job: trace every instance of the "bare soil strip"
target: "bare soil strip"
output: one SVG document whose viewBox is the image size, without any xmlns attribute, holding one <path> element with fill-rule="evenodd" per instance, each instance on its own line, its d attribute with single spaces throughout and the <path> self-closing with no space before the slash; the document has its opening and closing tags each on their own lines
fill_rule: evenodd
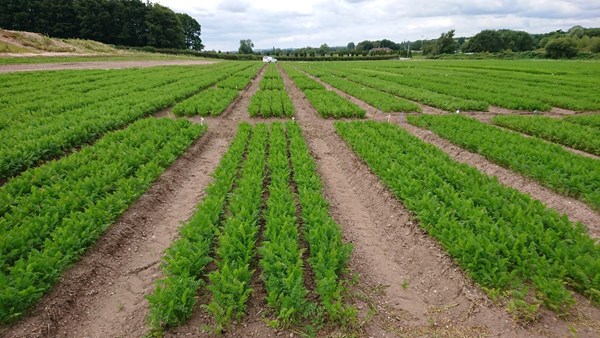
<svg viewBox="0 0 600 338">
<path fill-rule="evenodd" d="M 211 179 L 210 175 L 228 146 L 232 133 L 228 128 L 214 128 L 217 130 L 209 131 L 169 168 L 158 180 L 119 220 L 75 266 L 64 274 L 62 279 L 48 295 L 43 298 L 27 317 L 5 332 L 6 337 L 43 337 L 50 336 L 73 337 L 99 337 L 138 336 L 145 331 L 145 319 L 147 312 L 147 303 L 143 297 L 153 289 L 153 283 L 160 273 L 160 259 L 163 252 L 177 235 L 178 225 L 192 216 L 195 206 L 201 198 L 204 189 Z"/>
<path fill-rule="evenodd" d="M 600 214 L 583 202 L 576 199 L 559 194 L 543 186 L 531 179 L 523 176 L 511 170 L 497 165 L 478 154 L 465 150 L 438 136 L 433 132 L 410 125 L 397 116 L 393 116 L 390 121 L 398 124 L 406 130 L 426 142 L 434 145 L 441 149 L 454 159 L 458 161 L 469 165 L 490 176 L 496 176 L 501 183 L 508 186 L 530 195 L 531 197 L 539 200 L 548 206 L 560 212 L 566 214 L 573 222 L 582 222 L 588 227 L 590 235 L 596 238 L 600 238 Z M 355 103 L 368 111 L 372 111 L 376 108 L 369 105 L 363 101 L 353 98 Z M 387 114 L 377 114 L 370 117 L 376 120 L 387 121 Z M 489 120 L 482 120 L 487 123 Z M 315 78 L 319 82 L 326 84 Z M 586 153 L 587 155 L 594 156 Z"/>
<path fill-rule="evenodd" d="M 74 69 L 111 69 L 134 68 L 141 68 L 161 66 L 186 65 L 205 65 L 215 63 L 219 61 L 203 60 L 142 60 L 140 61 L 101 61 L 97 62 L 93 61 L 87 62 L 45 63 L 47 64 L 18 64 L 0 65 L 0 73 L 6 73 L 28 71 L 40 71 Z"/>
<path fill-rule="evenodd" d="M 592 154 L 576 149 L 557 143 L 539 138 L 541 140 L 547 143 L 557 145 L 562 147 L 566 150 L 581 156 L 592 158 L 600 161 L 600 156 Z M 480 121 L 488 124 L 492 124 L 491 118 L 492 116 L 487 117 L 483 117 L 480 115 L 469 115 L 472 117 Z M 517 133 L 525 137 L 529 138 L 534 136 L 523 133 L 507 128 L 495 125 L 498 128 L 504 129 L 512 132 Z"/>
<path fill-rule="evenodd" d="M 319 172 L 325 184 L 327 200 L 331 203 L 334 218 L 342 225 L 346 239 L 354 245 L 350 267 L 353 272 L 360 274 L 360 285 L 352 288 L 358 300 L 358 308 L 366 312 L 368 307 L 377 312 L 373 319 L 366 321 L 362 333 L 369 336 L 386 334 L 411 336 L 416 335 L 500 335 L 527 336 L 502 309 L 494 307 L 487 298 L 452 261 L 437 242 L 428 236 L 416 223 L 408 211 L 391 194 L 368 168 L 335 133 L 332 121 L 317 118 L 316 112 L 288 77 L 283 76 L 298 112 L 298 120 L 303 129 L 311 150 L 317 161 Z"/>
<path fill-rule="evenodd" d="M 127 211 L 75 266 L 64 274 L 62 280 L 38 304 L 25 318 L 11 327 L 2 329 L 0 335 L 8 337 L 138 337 L 144 335 L 147 329 L 146 320 L 148 304 L 144 297 L 153 291 L 155 280 L 161 277 L 160 260 L 163 253 L 177 236 L 179 225 L 191 217 L 207 186 L 212 179 L 211 174 L 226 151 L 237 128 L 237 122 L 247 117 L 248 92 L 244 92 L 241 99 L 234 102 L 226 111 L 224 117 L 206 118 L 203 122 L 209 125 L 208 131 L 158 179 L 156 183 Z M 172 117 L 169 109 L 156 113 L 155 117 Z M 200 118 L 189 118 L 196 123 Z M 258 77 L 249 88 L 258 83 Z"/>
<path fill-rule="evenodd" d="M 573 198 L 559 194 L 539 184 L 533 180 L 518 174 L 509 169 L 502 167 L 491 162 L 481 155 L 465 150 L 438 136 L 431 131 L 413 126 L 407 123 L 399 123 L 403 128 L 424 141 L 434 145 L 441 149 L 453 158 L 458 161 L 469 165 L 488 175 L 497 177 L 500 183 L 513 188 L 530 195 L 533 198 L 540 200 L 548 206 L 560 212 L 565 214 L 573 221 L 578 221 L 587 225 L 591 236 L 596 238 L 600 238 L 600 215 L 585 203 Z"/>
<path fill-rule="evenodd" d="M 382 311 L 366 324 L 365 331 L 371 335 L 380 335 L 379 330 L 405 336 L 425 335 L 472 336 L 568 336 L 572 327 L 580 336 L 593 337 L 600 335 L 600 310 L 578 295 L 574 313 L 564 319 L 549 311 L 542 311 L 538 320 L 523 327 L 514 321 L 504 309 L 491 303 L 489 299 L 452 260 L 441 246 L 420 228 L 407 211 L 335 133 L 331 121 L 315 119 L 315 111 L 296 87 L 291 90 L 294 104 L 300 106 L 298 117 L 312 150 L 318 161 L 320 173 L 326 183 L 328 199 L 335 211 L 336 219 L 343 225 L 345 233 L 354 246 L 351 268 L 361 274 L 365 286 L 356 292 L 374 300 L 374 307 Z M 469 164 L 490 175 L 501 176 L 501 182 L 525 192 L 569 215 L 572 219 L 581 220 L 589 226 L 592 236 L 600 237 L 599 215 L 581 202 L 558 195 L 510 171 L 495 165 L 478 155 L 472 154 L 441 140 L 434 134 L 401 122 L 401 126 L 425 141 L 440 147 L 456 160 Z M 387 116 L 378 113 L 373 119 L 386 120 Z M 366 103 L 359 101 L 360 105 L 372 110 Z M 392 122 L 396 122 L 400 119 L 395 115 Z"/>
</svg>

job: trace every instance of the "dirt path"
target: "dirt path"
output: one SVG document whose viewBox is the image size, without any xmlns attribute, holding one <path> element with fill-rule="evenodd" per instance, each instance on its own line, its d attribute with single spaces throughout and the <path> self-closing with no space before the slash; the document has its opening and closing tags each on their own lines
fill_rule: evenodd
<svg viewBox="0 0 600 338">
<path fill-rule="evenodd" d="M 406 336 L 423 335 L 476 336 L 567 336 L 571 327 L 577 330 L 580 336 L 594 337 L 600 334 L 600 310 L 578 295 L 575 314 L 565 319 L 558 318 L 555 314 L 547 311 L 543 312 L 539 321 L 522 328 L 514 322 L 504 309 L 495 306 L 452 261 L 438 243 L 421 230 L 404 208 L 334 132 L 331 122 L 317 119 L 316 114 L 302 93 L 293 88 L 293 102 L 301 107 L 298 119 L 304 129 L 312 150 L 318 161 L 320 172 L 326 184 L 328 198 L 340 223 L 344 225 L 344 231 L 354 245 L 351 267 L 362 275 L 365 286 L 358 291 L 376 300 L 383 313 L 375 316 L 371 324 L 367 324 L 365 331 L 370 335 L 379 335 L 380 330 Z M 504 181 L 525 190 L 529 189 L 541 199 L 573 217 L 587 222 L 593 236 L 599 236 L 598 215 L 581 202 L 568 200 L 514 173 L 494 165 L 483 159 L 470 161 L 472 155 L 457 147 L 435 142 L 431 136 L 421 138 L 442 148 L 458 161 L 476 165 L 477 169 L 492 175 L 506 175 Z M 407 130 L 419 137 L 421 132 L 412 126 L 402 123 Z M 388 118 L 383 113 L 371 117 L 382 121 Z M 367 108 L 374 109 L 363 102 L 357 102 Z M 383 290 L 378 296 L 373 290 Z M 401 285 L 406 280 L 407 289 Z"/>
<path fill-rule="evenodd" d="M 545 140 L 542 138 L 537 138 L 547 143 L 560 146 L 566 150 L 573 153 L 578 155 L 595 159 L 600 161 L 600 156 L 589 153 L 576 149 L 557 143 L 550 141 Z M 491 120 L 493 116 L 483 116 L 478 114 L 476 115 L 468 115 L 474 118 L 481 122 L 493 125 Z M 499 128 L 516 133 L 528 138 L 533 137 L 533 136 L 523 133 L 507 128 L 496 125 L 495 126 Z"/>
<path fill-rule="evenodd" d="M 29 316 L 2 334 L 7 337 L 45 337 L 49 336 L 72 337 L 97 337 L 140 336 L 145 332 L 147 308 L 147 303 L 144 298 L 154 287 L 153 282 L 161 272 L 159 266 L 162 253 L 176 237 L 179 224 L 191 217 L 195 206 L 202 196 L 204 189 L 211 179 L 210 175 L 228 146 L 234 130 L 225 126 L 214 126 L 168 169 L 157 181 L 111 228 L 72 269 L 68 270 L 53 290 L 41 300 Z"/>
<path fill-rule="evenodd" d="M 514 188 L 539 200 L 548 206 L 566 215 L 574 222 L 582 222 L 588 227 L 590 235 L 596 238 L 600 238 L 600 214 L 583 202 L 576 199 L 559 194 L 545 187 L 531 179 L 523 176 L 511 170 L 495 164 L 478 154 L 465 150 L 438 136 L 433 132 L 416 127 L 404 122 L 402 117 L 395 114 L 388 120 L 391 122 L 397 123 L 407 131 L 423 140 L 440 148 L 457 161 L 467 164 L 490 176 L 497 176 L 500 182 L 507 186 Z M 376 111 L 376 108 L 362 101 L 352 97 L 352 101 L 367 111 Z M 388 114 L 379 113 L 370 115 L 371 119 L 387 122 Z M 327 85 L 318 79 L 313 78 L 323 84 Z M 590 158 L 595 156 L 586 153 Z M 482 121 L 488 123 L 485 117 Z M 473 117 L 480 119 L 479 115 Z M 574 149 L 575 153 L 581 152 Z"/>
<path fill-rule="evenodd" d="M 6 73 L 28 71 L 43 71 L 54 70 L 77 69 L 110 69 L 133 68 L 140 68 L 162 66 L 185 65 L 201 65 L 212 64 L 219 61 L 201 60 L 148 60 L 146 61 L 143 60 L 139 61 L 106 61 L 74 62 L 56 63 L 34 64 L 18 64 L 0 65 L 0 73 Z"/>
<path fill-rule="evenodd" d="M 7 337 L 44 337 L 48 336 L 71 337 L 139 337 L 146 333 L 147 302 L 144 297 L 153 290 L 155 280 L 161 276 L 160 265 L 161 255 L 177 236 L 177 230 L 180 224 L 191 217 L 196 206 L 203 196 L 205 187 L 211 182 L 211 174 L 226 151 L 240 121 L 247 120 L 247 106 L 251 95 L 258 87 L 259 75 L 221 117 L 206 117 L 203 122 L 209 125 L 208 131 L 158 179 L 156 183 L 129 209 L 74 267 L 65 273 L 62 279 L 48 295 L 43 298 L 27 317 L 0 334 Z M 174 118 L 168 109 L 154 115 L 158 118 Z M 201 119 L 194 117 L 192 121 L 198 123 Z"/>
<path fill-rule="evenodd" d="M 353 291 L 370 301 L 358 301 L 358 307 L 364 309 L 369 307 L 377 312 L 373 318 L 365 323 L 363 335 L 371 336 L 394 335 L 438 335 L 461 336 L 494 335 L 527 336 L 527 332 L 520 330 L 504 311 L 491 305 L 487 298 L 451 260 L 440 246 L 419 227 L 405 208 L 397 201 L 368 168 L 335 133 L 332 121 L 320 119 L 303 95 L 286 77 L 286 82 L 298 112 L 298 120 L 303 129 L 311 150 L 317 161 L 319 172 L 325 184 L 327 199 L 331 204 L 334 217 L 342 226 L 347 240 L 353 244 L 354 249 L 350 266 L 351 270 L 359 274 L 361 282 Z"/>
</svg>

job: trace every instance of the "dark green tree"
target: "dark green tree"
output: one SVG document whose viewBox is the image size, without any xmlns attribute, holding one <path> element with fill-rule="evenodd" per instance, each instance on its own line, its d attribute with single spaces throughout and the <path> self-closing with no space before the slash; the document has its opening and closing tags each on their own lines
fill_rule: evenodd
<svg viewBox="0 0 600 338">
<path fill-rule="evenodd" d="M 348 52 L 349 51 L 353 51 L 356 47 L 355 43 L 353 42 L 349 42 L 347 45 Z"/>
<path fill-rule="evenodd" d="M 79 24 L 77 18 L 77 14 L 75 8 L 74 0 L 42 0 L 44 1 L 38 2 L 39 6 L 36 6 L 38 11 L 37 20 L 35 20 L 34 31 L 42 33 L 50 36 L 62 38 L 70 38 L 77 37 L 79 32 L 78 30 Z"/>
<path fill-rule="evenodd" d="M 148 7 L 145 23 L 147 31 L 147 45 L 159 48 L 172 48 L 181 49 L 185 48 L 185 40 L 183 28 L 176 14 L 170 9 L 158 4 L 153 4 Z"/>
<path fill-rule="evenodd" d="M 330 47 L 325 43 L 319 47 L 318 52 L 320 56 L 324 56 L 328 53 L 330 52 Z"/>
<path fill-rule="evenodd" d="M 578 53 L 576 42 L 572 38 L 568 37 L 561 37 L 550 40 L 545 47 L 546 51 L 546 55 L 551 58 L 556 58 L 554 59 L 563 58 L 570 58 L 575 57 Z"/>
<path fill-rule="evenodd" d="M 456 52 L 458 45 L 454 39 L 455 30 L 454 29 L 444 33 L 442 33 L 435 43 L 433 48 L 432 55 L 447 54 L 452 54 Z"/>
<path fill-rule="evenodd" d="M 146 34 L 146 21 L 145 19 L 148 6 L 140 1 L 116 1 L 115 14 L 113 14 L 113 20 L 120 23 L 118 31 L 116 44 L 130 46 L 143 46 L 147 45 Z"/>
<path fill-rule="evenodd" d="M 253 42 L 249 39 L 245 39 L 247 40 L 240 40 L 240 46 L 238 50 L 238 53 L 241 54 L 253 54 L 253 49 L 252 49 L 254 46 Z"/>
<path fill-rule="evenodd" d="M 468 40 L 466 44 L 465 51 L 468 52 L 498 52 L 504 49 L 504 43 L 501 35 L 498 31 L 492 30 L 483 30 Z"/>
<path fill-rule="evenodd" d="M 113 25 L 113 15 L 115 14 L 110 11 L 109 2 L 105 0 L 90 1 L 80 0 L 76 2 L 79 22 L 80 20 L 79 31 L 79 38 L 87 39 L 109 43 L 118 43 L 113 35 L 116 29 Z"/>
<path fill-rule="evenodd" d="M 201 27 L 199 23 L 195 19 L 190 16 L 186 14 L 178 13 L 177 16 L 182 26 L 184 32 L 185 40 L 185 46 L 189 49 L 200 51 L 204 48 L 204 46 L 200 37 L 201 33 Z"/>
<path fill-rule="evenodd" d="M 367 52 L 374 48 L 376 48 L 375 47 L 372 41 L 364 40 L 366 41 L 359 42 L 356 46 L 355 50 L 358 51 L 362 52 L 365 51 Z"/>
<path fill-rule="evenodd" d="M 531 34 L 523 31 L 505 30 L 499 30 L 503 43 L 503 49 L 509 49 L 515 52 L 520 52 L 532 50 L 535 48 L 535 42 Z"/>
</svg>

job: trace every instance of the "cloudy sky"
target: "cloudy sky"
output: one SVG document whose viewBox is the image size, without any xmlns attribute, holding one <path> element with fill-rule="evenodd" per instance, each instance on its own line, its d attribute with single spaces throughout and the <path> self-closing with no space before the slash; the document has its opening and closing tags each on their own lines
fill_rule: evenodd
<svg viewBox="0 0 600 338">
<path fill-rule="evenodd" d="M 523 30 L 533 33 L 542 33 L 561 29 L 566 30 L 575 25 L 590 27 L 600 27 L 600 0 L 384 0 L 296 0 L 292 1 L 262 0 L 224 0 L 202 1 L 178 0 L 154 0 L 178 12 L 187 13 L 196 19 L 202 26 L 202 38 L 207 50 L 217 50 L 228 51 L 237 50 L 240 39 L 251 39 L 257 49 L 319 46 L 324 43 L 333 46 L 344 46 L 351 41 L 357 43 L 364 40 L 377 40 L 385 38 L 398 42 L 406 40 L 430 39 L 439 37 L 441 33 L 455 28 L 457 36 L 471 36 L 484 29 L 510 29 Z"/>
</svg>

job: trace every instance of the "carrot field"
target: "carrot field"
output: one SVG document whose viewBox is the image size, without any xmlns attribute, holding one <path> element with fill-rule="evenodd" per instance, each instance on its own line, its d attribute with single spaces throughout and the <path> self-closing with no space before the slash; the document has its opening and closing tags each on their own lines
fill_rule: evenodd
<svg viewBox="0 0 600 338">
<path fill-rule="evenodd" d="M 270 64 L 248 61 L 222 61 L 203 65 L 93 70 L 77 69 L 0 73 L 0 335 L 5 337 L 240 336 L 378 336 L 600 336 L 600 63 L 593 61 L 432 60 L 388 61 L 290 62 Z"/>
</svg>

